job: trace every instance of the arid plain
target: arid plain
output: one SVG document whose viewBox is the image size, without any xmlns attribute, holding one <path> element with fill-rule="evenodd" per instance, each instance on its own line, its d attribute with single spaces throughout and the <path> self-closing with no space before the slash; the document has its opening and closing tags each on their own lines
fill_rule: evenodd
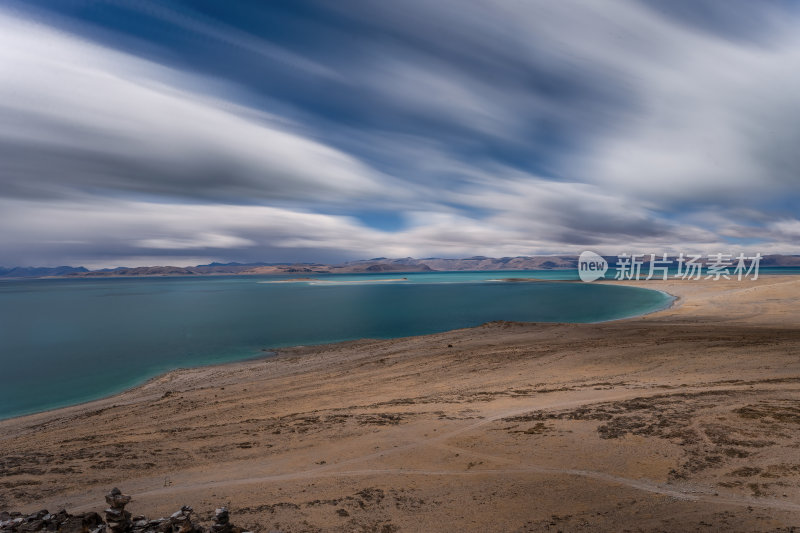
<svg viewBox="0 0 800 533">
<path fill-rule="evenodd" d="M 255 531 L 784 531 L 800 522 L 800 276 L 763 276 L 756 281 L 646 281 L 630 283 L 677 295 L 674 307 L 648 316 L 598 324 L 531 324 L 499 322 L 435 335 L 391 340 L 371 340 L 282 350 L 273 358 L 173 372 L 125 393 L 93 403 L 0 422 L 0 510 L 101 511 L 103 494 L 115 485 L 134 497 L 128 509 L 134 513 L 160 517 L 187 503 L 204 519 L 210 519 L 216 507 L 228 504 L 234 521 Z"/>
</svg>

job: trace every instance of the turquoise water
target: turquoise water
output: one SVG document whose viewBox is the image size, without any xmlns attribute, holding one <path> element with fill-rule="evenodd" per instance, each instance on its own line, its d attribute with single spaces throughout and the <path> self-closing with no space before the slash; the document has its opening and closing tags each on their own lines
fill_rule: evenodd
<svg viewBox="0 0 800 533">
<path fill-rule="evenodd" d="M 323 281 L 274 283 L 276 276 L 252 277 L 248 276 L 110 279 L 61 279 L 0 282 L 0 362 L 2 369 L 0 391 L 0 419 L 90 400 L 116 393 L 171 369 L 244 359 L 265 354 L 262 349 L 364 338 L 389 338 L 438 332 L 498 320 L 562 322 L 590 322 L 614 319 L 652 311 L 668 305 L 670 298 L 662 293 L 627 287 L 577 283 L 510 283 L 491 280 L 519 277 L 576 279 L 576 272 L 511 272 L 314 275 Z M 408 281 L 387 281 L 406 276 Z"/>
</svg>

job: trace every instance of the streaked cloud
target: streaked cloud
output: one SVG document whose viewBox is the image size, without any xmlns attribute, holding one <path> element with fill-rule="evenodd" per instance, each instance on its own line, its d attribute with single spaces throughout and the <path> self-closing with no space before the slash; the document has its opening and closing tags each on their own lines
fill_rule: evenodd
<svg viewBox="0 0 800 533">
<path fill-rule="evenodd" d="M 4 196 L 28 197 L 68 195 L 84 191 L 98 194 L 123 192 L 222 201 L 292 200 L 330 202 L 373 199 L 390 180 L 353 157 L 304 135 L 302 126 L 276 116 L 206 97 L 180 88 L 204 81 L 119 52 L 115 52 L 39 25 L 0 15 L 0 62 L 5 72 L 0 81 L 0 189 Z"/>
<path fill-rule="evenodd" d="M 89 2 L 80 10 L 65 4 L 31 2 L 0 7 L 0 213 L 2 264 L 186 264 L 200 260 L 337 260 L 370 256 L 513 255 L 578 251 L 589 246 L 600 251 L 715 251 L 744 246 L 764 252 L 796 252 L 800 236 L 800 157 L 796 148 L 800 135 L 800 39 L 796 31 L 800 12 L 783 2 L 735 2 L 736 7 L 721 10 L 718 2 L 587 1 L 509 3 L 438 1 L 285 4 L 226 10 L 214 2 L 148 2 Z M 384 218 L 400 221 L 389 231 L 374 221 Z"/>
</svg>

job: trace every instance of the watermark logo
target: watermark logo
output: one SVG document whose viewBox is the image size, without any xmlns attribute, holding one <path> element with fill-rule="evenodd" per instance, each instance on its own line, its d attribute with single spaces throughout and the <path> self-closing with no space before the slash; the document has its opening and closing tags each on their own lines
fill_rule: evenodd
<svg viewBox="0 0 800 533">
<path fill-rule="evenodd" d="M 585 282 L 591 282 L 604 277 L 604 276 L 608 269 L 608 262 L 601 256 L 595 252 L 585 251 L 580 254 L 578 262 L 578 271 L 580 279 Z"/>
<path fill-rule="evenodd" d="M 762 258 L 760 253 L 750 256 L 718 253 L 705 256 L 681 253 L 677 256 L 670 257 L 666 254 L 629 254 L 623 253 L 616 257 L 614 280 L 630 280 L 673 279 L 692 280 L 749 279 L 754 280 L 758 279 L 760 262 Z M 579 255 L 578 266 L 579 278 L 585 282 L 591 282 L 604 277 L 609 268 L 609 263 L 599 254 L 589 251 L 585 251 Z"/>
</svg>

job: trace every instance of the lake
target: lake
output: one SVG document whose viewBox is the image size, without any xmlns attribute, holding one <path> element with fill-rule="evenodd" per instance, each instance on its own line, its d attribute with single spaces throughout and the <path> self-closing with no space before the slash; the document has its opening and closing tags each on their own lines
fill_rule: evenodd
<svg viewBox="0 0 800 533">
<path fill-rule="evenodd" d="M 499 320 L 547 322 L 596 322 L 644 314 L 667 306 L 672 298 L 659 292 L 630 287 L 564 282 L 578 278 L 575 271 L 390 273 L 386 274 L 315 275 L 319 282 L 274 282 L 291 276 L 229 276 L 136 278 L 7 280 L 0 282 L 0 361 L 3 370 L 0 391 L 0 419 L 91 400 L 119 392 L 171 369 L 253 358 L 272 348 L 323 343 L 364 338 L 391 338 L 432 333 Z M 516 283 L 497 280 L 524 277 L 550 279 L 550 283 Z"/>
</svg>

